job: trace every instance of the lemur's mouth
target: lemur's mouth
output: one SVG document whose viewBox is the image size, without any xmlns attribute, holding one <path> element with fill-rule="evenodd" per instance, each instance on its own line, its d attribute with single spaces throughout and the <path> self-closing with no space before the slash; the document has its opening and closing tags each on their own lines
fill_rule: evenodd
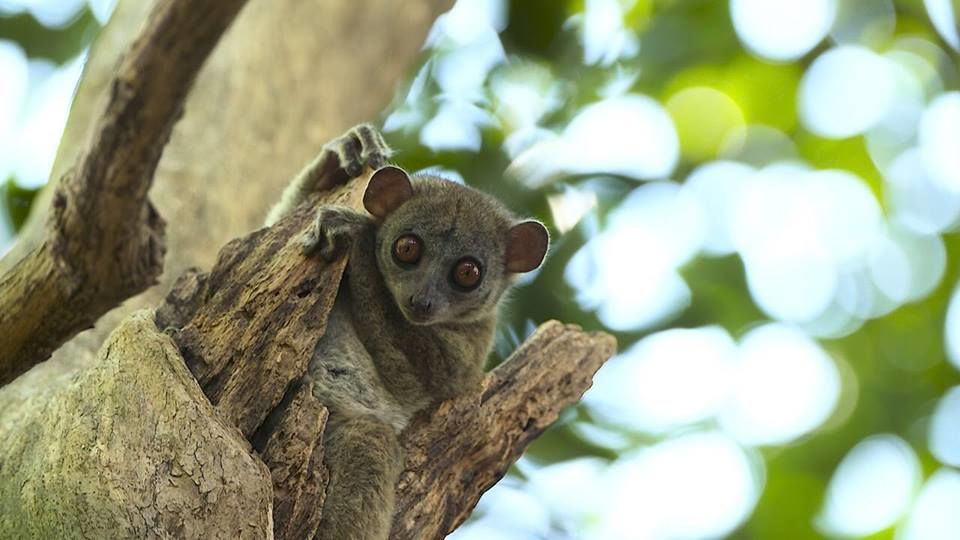
<svg viewBox="0 0 960 540">
<path fill-rule="evenodd" d="M 419 315 L 410 311 L 410 310 L 404 308 L 400 308 L 402 313 L 409 323 L 416 325 L 428 325 L 432 323 L 432 317 L 429 315 Z"/>
</svg>

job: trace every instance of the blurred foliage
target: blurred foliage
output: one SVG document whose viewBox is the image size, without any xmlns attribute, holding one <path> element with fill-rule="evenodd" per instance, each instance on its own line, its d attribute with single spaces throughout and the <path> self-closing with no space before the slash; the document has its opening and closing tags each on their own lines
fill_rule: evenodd
<svg viewBox="0 0 960 540">
<path fill-rule="evenodd" d="M 637 55 L 608 64 L 583 64 L 583 49 L 568 21 L 585 9 L 584 0 L 513 0 L 508 3 L 506 25 L 499 37 L 509 59 L 547 67 L 562 95 L 557 109 L 547 112 L 540 124 L 558 131 L 585 106 L 600 99 L 613 74 L 635 74 L 628 91 L 653 97 L 663 104 L 678 131 L 682 158 L 670 178 L 681 180 L 701 164 L 723 156 L 722 142 L 734 129 L 747 125 L 766 125 L 786 133 L 801 158 L 818 169 L 845 169 L 862 178 L 885 211 L 889 210 L 883 176 L 871 158 L 863 135 L 831 140 L 812 133 L 798 122 L 797 92 L 804 71 L 829 45 L 823 42 L 795 61 L 776 63 L 759 59 L 745 50 L 733 28 L 728 2 L 716 0 L 639 0 L 630 4 L 623 21 L 641 42 Z M 947 272 L 931 294 L 872 320 L 845 337 L 819 341 L 838 362 L 845 386 L 852 380 L 857 393 L 843 395 L 832 417 L 820 429 L 789 444 L 761 449 L 767 472 L 762 494 L 749 519 L 731 535 L 736 538 L 807 539 L 821 536 L 812 522 L 823 502 L 826 487 L 839 462 L 860 440 L 877 433 L 897 433 L 917 451 L 926 476 L 940 466 L 927 449 L 926 424 L 938 399 L 960 381 L 957 370 L 945 361 L 943 321 L 954 286 L 960 278 L 957 262 L 960 238 L 945 234 Z M 569 176 L 534 190 L 503 178 L 510 161 L 503 149 L 508 135 L 493 121 L 482 126 L 480 150 L 431 151 L 414 130 L 388 132 L 387 139 L 398 151 L 398 162 L 412 171 L 434 165 L 460 172 L 468 183 L 503 199 L 516 211 L 545 221 L 555 239 L 549 260 L 530 286 L 520 287 L 509 302 L 491 364 L 499 363 L 534 328 L 534 323 L 556 318 L 592 330 L 606 329 L 596 314 L 575 302 L 576 292 L 563 276 L 571 257 L 605 224 L 609 212 L 643 182 L 614 174 Z M 719 325 L 736 338 L 769 319 L 752 298 L 741 256 L 730 255 L 695 258 L 680 270 L 691 291 L 691 304 L 676 318 L 642 330 L 615 332 L 622 352 L 647 335 L 663 329 Z M 42 57 L 63 63 L 87 45 L 98 26 L 87 10 L 63 29 L 46 29 L 27 14 L 0 19 L 0 38 L 18 41 L 31 58 Z M 618 450 L 593 438 L 578 425 L 603 425 L 582 405 L 573 408 L 528 449 L 528 459 L 537 464 L 551 464 L 587 455 L 615 461 Z M 597 194 L 597 208 L 577 227 L 561 233 L 555 226 L 546 197 L 560 193 L 565 186 L 582 187 Z M 950 50 L 929 23 L 923 0 L 896 0 L 896 36 L 920 35 Z M 3 204 L 17 227 L 24 221 L 32 192 L 19 188 L 13 180 L 6 182 Z M 951 55 L 941 72 L 945 89 L 958 89 L 957 55 Z M 657 443 L 663 437 L 625 433 L 631 448 Z M 886 529 L 870 538 L 894 538 L 893 529 Z M 441 94 L 432 80 L 427 92 Z M 494 97 L 484 95 L 488 107 Z"/>
<path fill-rule="evenodd" d="M 7 40 L 17 43 L 31 60 L 48 60 L 58 65 L 63 64 L 88 48 L 100 29 L 99 24 L 89 9 L 84 8 L 80 10 L 68 24 L 54 28 L 45 26 L 39 22 L 28 12 L 8 16 L 0 15 L 0 40 Z M 0 204 L 4 209 L 15 230 L 19 230 L 25 221 L 32 203 L 39 189 L 26 188 L 17 184 L 16 178 L 9 178 L 0 190 Z"/>
<path fill-rule="evenodd" d="M 19 230 L 25 222 L 28 216 L 32 202 L 40 189 L 27 189 L 20 186 L 12 179 L 5 182 L 0 190 L 0 201 L 4 204 L 5 208 L 3 209 L 12 222 L 14 229 Z"/>
<path fill-rule="evenodd" d="M 71 22 L 61 28 L 50 28 L 43 25 L 27 12 L 11 16 L 0 16 L 0 38 L 17 42 L 24 50 L 29 58 L 42 58 L 61 64 L 72 58 L 89 45 L 101 27 L 88 9 L 82 9 Z"/>
</svg>

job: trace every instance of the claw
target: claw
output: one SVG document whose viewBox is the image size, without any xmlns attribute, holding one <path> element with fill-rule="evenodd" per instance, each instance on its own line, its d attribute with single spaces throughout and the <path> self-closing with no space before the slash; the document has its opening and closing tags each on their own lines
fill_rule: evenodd
<svg viewBox="0 0 960 540">
<path fill-rule="evenodd" d="M 388 159 L 384 154 L 378 153 L 371 153 L 367 158 L 366 162 L 367 166 L 374 170 L 377 170 L 387 165 Z"/>
<path fill-rule="evenodd" d="M 310 229 L 303 233 L 299 240 L 302 252 L 306 255 L 312 255 L 317 249 L 320 243 L 320 239 L 315 228 L 311 227 Z"/>
<path fill-rule="evenodd" d="M 350 177 L 356 177 L 360 175 L 363 170 L 363 166 L 361 162 L 357 161 L 349 161 L 344 167 L 344 169 Z"/>
</svg>

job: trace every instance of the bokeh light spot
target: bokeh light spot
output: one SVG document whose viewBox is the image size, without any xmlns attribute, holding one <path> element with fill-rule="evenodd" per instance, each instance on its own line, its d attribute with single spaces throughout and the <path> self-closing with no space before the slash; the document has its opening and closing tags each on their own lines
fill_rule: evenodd
<svg viewBox="0 0 960 540">
<path fill-rule="evenodd" d="M 761 462 L 747 453 L 727 436 L 713 431 L 686 435 L 665 441 L 631 456 L 626 456 L 613 464 L 605 477 L 608 484 L 600 521 L 594 528 L 588 529 L 585 538 L 598 540 L 623 539 L 667 538 L 678 540 L 722 537 L 743 521 L 753 508 L 762 488 L 763 471 Z"/>
<path fill-rule="evenodd" d="M 949 302 L 946 316 L 944 332 L 945 346 L 948 359 L 956 368 L 960 369 L 960 287 L 955 287 Z"/>
<path fill-rule="evenodd" d="M 0 5 L 0 13 L 19 13 L 27 10 L 41 25 L 52 28 L 58 28 L 66 26 L 76 17 L 87 2 L 87 0 L 1 0 Z"/>
<path fill-rule="evenodd" d="M 931 20 L 934 26 L 946 42 L 951 45 L 954 49 L 960 51 L 960 30 L 958 30 L 958 17 L 960 17 L 960 13 L 957 12 L 956 3 L 949 0 L 923 0 Z"/>
<path fill-rule="evenodd" d="M 712 417 L 728 397 L 732 363 L 737 350 L 733 339 L 720 327 L 706 327 L 694 329 L 672 329 L 648 336 L 608 363 L 595 375 L 594 386 L 584 395 L 584 401 L 600 419 L 638 431 L 649 433 L 661 433 Z"/>
<path fill-rule="evenodd" d="M 883 119 L 891 105 L 895 94 L 894 77 L 887 60 L 865 48 L 857 46 L 842 46 L 830 50 L 819 56 L 808 69 L 800 84 L 799 93 L 799 109 L 801 121 L 812 133 L 829 138 L 845 138 L 865 132 Z"/>
<path fill-rule="evenodd" d="M 0 40 L 0 71 L 3 75 L 3 84 L 0 84 L 0 181 L 6 179 L 18 158 L 15 143 L 20 123 L 21 108 L 26 98 L 28 85 L 28 69 L 27 60 L 23 50 L 18 44 L 5 40 Z"/>
<path fill-rule="evenodd" d="M 798 160 L 798 150 L 792 139 L 785 133 L 778 129 L 763 125 L 748 125 L 731 131 L 721 148 L 720 155 L 725 159 L 737 161 L 753 166 L 760 167 L 777 162 Z"/>
<path fill-rule="evenodd" d="M 435 151 L 452 151 L 463 150 L 477 152 L 482 145 L 481 128 L 490 125 L 493 121 L 490 115 L 482 109 L 470 103 L 463 101 L 447 101 L 432 119 L 424 125 L 420 133 L 420 142 L 425 146 Z"/>
<path fill-rule="evenodd" d="M 952 469 L 944 468 L 934 473 L 923 486 L 906 521 L 898 532 L 897 540 L 955 540 L 960 537 L 960 514 L 957 510 L 960 506 L 960 473 Z"/>
<path fill-rule="evenodd" d="M 960 148 L 960 92 L 955 91 L 943 94 L 930 103 L 922 116 L 919 129 L 919 148 L 933 179 L 941 186 L 953 192 L 960 192 L 960 152 L 956 149 Z"/>
<path fill-rule="evenodd" d="M 646 96 L 631 94 L 607 99 L 587 106 L 580 110 L 560 136 L 536 144 L 521 154 L 511 163 L 508 173 L 534 189 L 567 174 L 613 173 L 640 179 L 657 179 L 666 177 L 673 171 L 679 156 L 678 138 L 670 117 L 659 103 Z"/>
<path fill-rule="evenodd" d="M 581 190 L 567 185 L 561 193 L 548 196 L 547 201 L 550 208 L 554 224 L 558 231 L 562 233 L 573 229 L 586 213 L 596 208 L 597 204 L 597 194 L 588 190 Z"/>
<path fill-rule="evenodd" d="M 797 116 L 796 105 L 796 92 L 802 73 L 801 67 L 793 64 L 777 64 L 763 61 L 748 55 L 741 55 L 730 64 L 724 75 L 720 88 L 738 103 L 748 124 L 761 125 L 784 131 L 791 131 L 795 128 Z"/>
<path fill-rule="evenodd" d="M 579 531 L 585 522 L 595 516 L 604 502 L 603 486 L 600 480 L 607 468 L 607 462 L 598 458 L 583 457 L 548 465 L 528 472 L 530 490 L 536 497 L 550 512 L 551 518 L 570 531 Z"/>
<path fill-rule="evenodd" d="M 722 427 L 742 443 L 756 445 L 785 444 L 811 431 L 824 422 L 836 406 L 840 390 L 840 378 L 836 365 L 817 343 L 796 329 L 781 324 L 768 324 L 753 329 L 743 337 L 735 364 L 731 399 L 724 409 L 719 419 Z"/>
<path fill-rule="evenodd" d="M 731 16 L 735 30 L 747 48 L 762 58 L 779 61 L 792 60 L 804 55 L 825 37 L 834 19 L 836 7 L 834 0 L 806 0 L 802 3 L 791 0 L 730 0 Z"/>
<path fill-rule="evenodd" d="M 892 162 L 886 175 L 888 194 L 894 219 L 905 228 L 920 234 L 933 234 L 943 232 L 955 225 L 960 217 L 960 191 L 953 191 L 946 189 L 932 178 L 920 153 L 915 147 L 900 155 Z"/>
<path fill-rule="evenodd" d="M 561 102 L 558 86 L 548 68 L 539 64 L 514 62 L 506 65 L 494 72 L 491 77 L 490 88 L 495 99 L 494 108 L 495 113 L 508 133 L 518 130 L 533 127 L 546 114 L 556 109 Z"/>
<path fill-rule="evenodd" d="M 690 300 L 689 288 L 676 269 L 696 254 L 703 242 L 704 230 L 703 212 L 696 200 L 675 183 L 654 182 L 636 189 L 610 214 L 607 229 L 587 242 L 571 259 L 565 271 L 565 278 L 577 292 L 577 300 L 585 309 L 596 309 L 599 318 L 609 328 L 621 330 L 646 328 L 669 318 L 687 306 Z"/>
<path fill-rule="evenodd" d="M 869 261 L 870 274 L 877 288 L 889 299 L 899 304 L 918 300 L 930 294 L 939 284 L 946 270 L 946 250 L 941 238 L 936 235 L 920 235 L 891 226 L 885 235 L 878 240 L 874 246 Z"/>
<path fill-rule="evenodd" d="M 550 517 L 549 512 L 540 499 L 530 492 L 519 488 L 514 482 L 505 481 L 500 483 L 485 493 L 477 505 L 477 511 L 488 525 L 500 531 L 495 537 L 500 538 L 500 534 L 507 531 L 519 538 L 542 537 L 550 531 Z M 491 538 L 477 535 L 475 530 L 473 534 L 465 534 L 461 538 Z"/>
<path fill-rule="evenodd" d="M 92 13 L 97 20 L 99 24 L 104 25 L 108 22 L 117 4 L 118 0 L 88 0 L 89 7 Z"/>
<path fill-rule="evenodd" d="M 861 179 L 847 172 L 838 170 L 812 171 L 795 164 L 783 163 L 765 167 L 748 178 L 734 204 L 730 227 L 733 243 L 739 251 L 746 267 L 748 286 L 758 306 L 774 318 L 795 323 L 808 323 L 823 316 L 837 294 L 839 269 L 862 262 L 881 231 L 882 218 L 879 205 L 870 190 Z"/>
<path fill-rule="evenodd" d="M 945 394 L 938 404 L 931 420 L 928 435 L 928 442 L 931 453 L 942 463 L 954 466 L 960 466 L 960 387 L 954 387 Z"/>
<path fill-rule="evenodd" d="M 730 227 L 735 202 L 739 197 L 748 177 L 754 173 L 753 167 L 730 161 L 716 161 L 704 165 L 693 171 L 684 183 L 684 189 L 690 192 L 704 210 L 705 224 L 705 235 L 703 249 L 705 253 L 717 256 L 733 253 L 734 247 Z"/>
<path fill-rule="evenodd" d="M 873 47 L 885 45 L 893 34 L 896 27 L 896 11 L 892 0 L 839 0 L 837 14 L 830 35 L 839 44 L 861 44 Z"/>
<path fill-rule="evenodd" d="M 18 161 L 15 172 L 19 184 L 34 188 L 42 186 L 47 182 L 53 166 L 59 141 L 62 135 L 73 98 L 86 58 L 85 53 L 58 68 L 49 62 L 41 60 L 30 61 L 30 70 L 32 93 L 23 110 L 23 125 L 18 142 L 19 148 Z"/>
<path fill-rule="evenodd" d="M 834 473 L 827 490 L 826 501 L 816 521 L 819 530 L 831 535 L 857 537 L 868 536 L 893 525 L 907 510 L 920 481 L 920 466 L 916 455 L 911 447 L 900 438 L 892 435 L 877 435 L 861 441 L 844 457 Z"/>
<path fill-rule="evenodd" d="M 584 52 L 584 63 L 590 65 L 594 64 L 609 65 L 618 59 L 632 57 L 639 51 L 639 43 L 634 32 L 625 26 L 624 15 L 622 4 L 619 0 L 586 0 L 584 12 L 582 18 L 582 31 L 581 35 Z"/>
<path fill-rule="evenodd" d="M 764 312 L 777 319 L 789 322 L 804 322 L 813 320 L 825 311 L 832 301 L 837 289 L 837 275 L 830 260 L 819 254 L 809 253 L 797 254 L 778 250 L 766 252 L 762 257 L 745 257 L 749 290 L 757 304 Z"/>
<path fill-rule="evenodd" d="M 682 154 L 688 159 L 694 161 L 703 161 L 716 157 L 725 138 L 734 130 L 744 125 L 743 114 L 737 103 L 726 94 L 713 88 L 700 86 L 684 89 L 670 97 L 666 103 L 666 108 L 676 126 Z"/>
</svg>

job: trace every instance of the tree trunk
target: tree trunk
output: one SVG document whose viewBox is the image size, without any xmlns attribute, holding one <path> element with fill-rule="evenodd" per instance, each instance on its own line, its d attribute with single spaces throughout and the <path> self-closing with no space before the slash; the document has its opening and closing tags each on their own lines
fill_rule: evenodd
<svg viewBox="0 0 960 540">
<path fill-rule="evenodd" d="M 303 257 L 291 242 L 310 220 L 312 205 L 329 200 L 356 205 L 368 175 L 315 198 L 270 228 L 255 230 L 284 185 L 332 136 L 351 124 L 377 116 L 410 66 L 431 23 L 448 1 L 254 0 L 246 6 L 199 74 L 184 107 L 182 99 L 220 30 L 230 22 L 243 0 L 202 7 L 185 0 L 158 0 L 149 17 L 146 2 L 124 1 L 93 50 L 53 173 L 62 181 L 46 190 L 16 247 L 0 264 L 0 336 L 19 321 L 17 307 L 43 305 L 52 316 L 38 316 L 0 343 L 0 376 L 10 378 L 38 363 L 0 391 L 0 538 L 86 537 L 311 538 L 321 517 L 326 479 L 321 441 L 327 411 L 300 385 L 310 352 L 321 337 L 343 267 Z M 451 401 L 419 416 L 401 436 L 408 460 L 400 482 L 392 538 L 434 538 L 452 531 L 530 442 L 587 389 L 593 374 L 615 350 L 613 338 L 553 322 L 543 325 L 508 361 L 487 376 L 480 392 Z M 166 250 L 164 271 L 158 284 L 101 317 L 104 311 L 151 282 Z M 144 245 L 152 258 L 139 266 L 115 265 L 113 257 L 136 261 Z M 78 264 L 45 246 L 65 246 L 88 259 Z M 124 272 L 112 279 L 134 285 L 113 289 L 106 269 Z M 136 29 L 139 36 L 118 65 L 117 60 Z M 95 321 L 96 327 L 73 338 L 78 328 Z M 106 240 L 116 248 L 85 251 Z M 132 116 L 112 114 L 120 102 Z M 30 294 L 48 291 L 41 305 Z M 66 341 L 47 362 L 49 350 Z"/>
</svg>

